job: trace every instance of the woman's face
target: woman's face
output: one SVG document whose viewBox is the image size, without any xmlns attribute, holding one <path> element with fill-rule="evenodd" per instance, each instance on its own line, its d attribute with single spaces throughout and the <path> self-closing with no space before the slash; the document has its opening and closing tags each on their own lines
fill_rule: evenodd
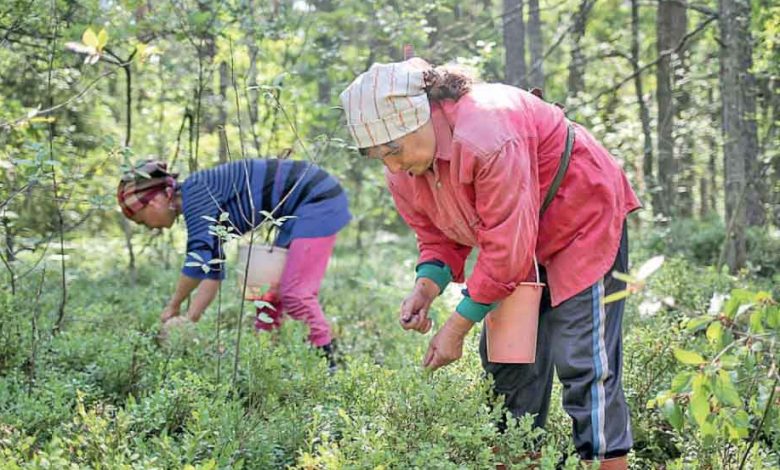
<svg viewBox="0 0 780 470">
<path fill-rule="evenodd" d="M 428 120 L 425 124 L 413 132 L 388 143 L 365 149 L 362 153 L 372 159 L 381 160 L 391 173 L 406 172 L 415 176 L 422 175 L 431 168 L 436 150 L 436 141 L 432 121 Z"/>
<path fill-rule="evenodd" d="M 174 222 L 176 217 L 176 213 L 171 207 L 171 200 L 164 191 L 160 191 L 150 202 L 131 217 L 131 220 L 137 223 L 153 229 L 158 228 L 170 228 Z"/>
</svg>

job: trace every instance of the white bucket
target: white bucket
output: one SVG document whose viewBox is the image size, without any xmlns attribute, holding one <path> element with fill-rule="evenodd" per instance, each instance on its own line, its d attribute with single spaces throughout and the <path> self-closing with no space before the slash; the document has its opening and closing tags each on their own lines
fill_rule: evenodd
<svg viewBox="0 0 780 470">
<path fill-rule="evenodd" d="M 263 288 L 275 286 L 279 284 L 285 266 L 288 249 L 262 244 L 256 244 L 251 247 L 251 258 L 248 244 L 239 244 L 238 249 L 237 277 L 239 288 L 243 289 L 245 272 L 247 273 L 246 286 L 246 298 L 253 298 L 261 295 Z M 246 272 L 248 257 L 249 259 L 249 268 Z"/>
</svg>

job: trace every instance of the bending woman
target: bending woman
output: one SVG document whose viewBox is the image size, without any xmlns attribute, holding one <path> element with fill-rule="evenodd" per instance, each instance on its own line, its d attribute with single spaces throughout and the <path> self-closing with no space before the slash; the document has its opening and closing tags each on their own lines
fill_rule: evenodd
<svg viewBox="0 0 780 470">
<path fill-rule="evenodd" d="M 310 162 L 272 159 L 249 159 L 222 164 L 210 169 L 196 172 L 179 184 L 177 174 L 168 172 L 166 164 L 148 160 L 124 175 L 118 186 L 118 201 L 124 215 L 135 222 L 151 228 L 170 228 L 179 216 L 183 215 L 187 231 L 186 257 L 175 291 L 161 314 L 162 323 L 182 314 L 180 305 L 197 288 L 197 292 L 185 314 L 190 321 L 197 322 L 218 291 L 219 282 L 225 277 L 224 260 L 224 253 L 221 240 L 210 228 L 217 220 L 234 233 L 240 235 L 257 227 L 267 219 L 261 212 L 271 213 L 281 201 L 281 206 L 272 214 L 275 219 L 290 217 L 282 223 L 275 245 L 289 248 L 286 264 L 275 297 L 266 297 L 292 318 L 306 322 L 310 330 L 309 342 L 331 354 L 332 333 L 318 300 L 318 291 L 336 240 L 336 235 L 350 220 L 347 197 L 337 179 Z"/>
<path fill-rule="evenodd" d="M 473 247 L 480 251 L 459 305 L 431 340 L 423 365 L 435 369 L 461 358 L 465 334 L 532 273 L 534 254 L 544 269 L 547 284 L 540 311 L 535 364 L 494 364 L 487 359 L 484 329 L 479 347 L 484 369 L 494 377 L 494 386 L 514 415 L 535 414 L 537 427 L 544 425 L 548 411 L 554 366 L 563 385 L 563 406 L 572 419 L 575 446 L 582 459 L 601 459 L 603 468 L 626 468 L 626 456 L 632 445 L 629 415 L 621 384 L 621 325 L 624 301 L 604 304 L 605 295 L 625 287 L 611 276 L 612 270 L 627 271 L 627 242 L 625 226 L 626 215 L 640 205 L 620 166 L 584 127 L 569 122 L 559 108 L 526 91 L 506 85 L 477 83 L 464 72 L 432 67 L 418 58 L 399 63 L 376 64 L 354 80 L 341 96 L 349 130 L 362 154 L 385 164 L 387 184 L 401 216 L 417 235 L 419 253 L 415 286 L 400 308 L 400 326 L 423 333 L 432 327 L 427 314 L 432 302 L 452 280 L 464 282 L 464 262 Z"/>
</svg>

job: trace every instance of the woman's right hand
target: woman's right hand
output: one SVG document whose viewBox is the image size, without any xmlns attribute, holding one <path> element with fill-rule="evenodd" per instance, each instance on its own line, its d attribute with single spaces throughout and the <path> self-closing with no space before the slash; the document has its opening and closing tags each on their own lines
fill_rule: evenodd
<svg viewBox="0 0 780 470">
<path fill-rule="evenodd" d="M 412 293 L 405 298 L 401 305 L 399 317 L 399 322 L 402 328 L 406 330 L 413 330 L 423 334 L 427 333 L 432 327 L 432 321 L 428 316 L 428 312 L 431 304 L 439 293 L 439 287 L 432 280 L 425 278 L 419 278 Z"/>
<path fill-rule="evenodd" d="M 179 308 L 175 308 L 167 305 L 162 312 L 160 316 L 161 323 L 165 324 L 169 320 L 172 318 L 180 315 L 180 312 Z"/>
</svg>

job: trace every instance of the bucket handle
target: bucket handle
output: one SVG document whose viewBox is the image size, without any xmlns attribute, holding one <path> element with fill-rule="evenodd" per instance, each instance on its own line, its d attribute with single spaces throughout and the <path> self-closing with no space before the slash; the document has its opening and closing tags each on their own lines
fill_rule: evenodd
<svg viewBox="0 0 780 470">
<path fill-rule="evenodd" d="M 541 283 L 539 265 L 536 257 L 534 253 L 533 259 L 536 277 L 536 283 L 539 284 Z"/>
</svg>

